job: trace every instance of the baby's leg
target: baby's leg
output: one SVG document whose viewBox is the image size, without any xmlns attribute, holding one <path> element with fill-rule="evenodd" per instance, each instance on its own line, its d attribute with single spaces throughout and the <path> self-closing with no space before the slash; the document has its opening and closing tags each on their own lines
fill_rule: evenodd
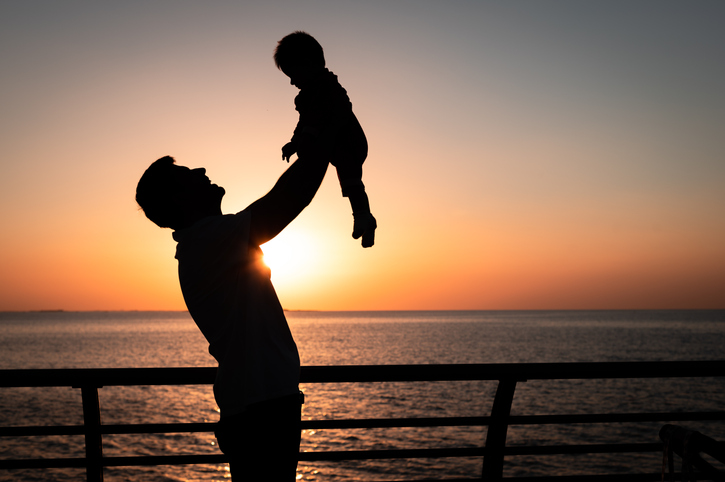
<svg viewBox="0 0 725 482">
<path fill-rule="evenodd" d="M 377 226 L 376 221 L 370 211 L 369 199 L 365 191 L 365 188 L 361 178 L 362 174 L 362 168 L 361 163 L 353 166 L 341 164 L 336 166 L 338 176 L 342 191 L 343 196 L 348 198 L 350 202 L 354 219 L 354 223 L 352 235 L 354 239 L 362 238 L 362 247 L 373 247 L 375 230 Z"/>
<path fill-rule="evenodd" d="M 370 210 L 368 199 L 365 191 L 365 187 L 362 180 L 362 164 L 337 163 L 336 167 L 338 178 L 340 184 L 343 197 L 347 197 L 350 201 L 353 213 L 369 212 Z"/>
</svg>

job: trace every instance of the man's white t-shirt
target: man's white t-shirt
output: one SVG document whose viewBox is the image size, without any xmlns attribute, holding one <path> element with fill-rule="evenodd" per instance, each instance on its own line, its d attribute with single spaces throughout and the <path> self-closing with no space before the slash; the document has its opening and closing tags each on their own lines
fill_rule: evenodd
<svg viewBox="0 0 725 482">
<path fill-rule="evenodd" d="M 189 312 L 209 343 L 209 351 L 219 364 L 214 390 L 215 397 L 223 418 L 241 412 L 250 404 L 298 393 L 300 362 L 298 352 L 283 311 L 270 279 L 270 269 L 262 262 L 262 250 L 249 244 L 251 213 L 244 211 L 237 214 L 206 217 L 189 228 L 175 231 L 173 236 L 177 243 L 176 258 L 179 264 L 179 278 L 182 291 Z"/>
</svg>

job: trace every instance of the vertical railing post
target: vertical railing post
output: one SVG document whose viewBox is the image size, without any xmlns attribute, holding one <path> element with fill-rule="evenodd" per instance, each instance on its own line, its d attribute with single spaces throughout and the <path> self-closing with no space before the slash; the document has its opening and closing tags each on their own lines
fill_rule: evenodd
<svg viewBox="0 0 725 482">
<path fill-rule="evenodd" d="M 87 386 L 75 387 L 81 389 L 84 423 L 85 444 L 86 452 L 86 473 L 88 482 L 103 482 L 102 445 L 101 422 L 100 407 L 98 395 L 98 387 L 85 385 Z"/>
<path fill-rule="evenodd" d="M 486 452 L 484 456 L 482 472 L 482 479 L 486 481 L 498 481 L 502 479 L 503 473 L 504 452 L 506 441 L 509 417 L 517 381 L 516 379 L 501 379 L 498 385 L 491 412 L 491 421 L 488 427 L 485 446 Z"/>
</svg>

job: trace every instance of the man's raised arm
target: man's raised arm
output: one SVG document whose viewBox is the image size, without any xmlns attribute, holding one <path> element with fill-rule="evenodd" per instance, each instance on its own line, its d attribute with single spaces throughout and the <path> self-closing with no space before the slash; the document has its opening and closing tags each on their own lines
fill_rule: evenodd
<svg viewBox="0 0 725 482">
<path fill-rule="evenodd" d="M 283 230 L 311 201 L 315 195 L 325 175 L 328 165 L 326 156 L 309 154 L 296 160 L 280 177 L 270 192 L 250 205 L 248 209 L 251 213 L 250 242 L 256 245 L 261 245 L 273 238 Z"/>
</svg>

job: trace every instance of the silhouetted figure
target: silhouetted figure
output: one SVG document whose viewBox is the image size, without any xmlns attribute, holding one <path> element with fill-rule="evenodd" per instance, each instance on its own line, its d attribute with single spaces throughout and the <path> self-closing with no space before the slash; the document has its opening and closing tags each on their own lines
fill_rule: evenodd
<svg viewBox="0 0 725 482">
<path fill-rule="evenodd" d="M 330 161 L 336 168 L 343 196 L 349 198 L 353 213 L 354 223 L 352 235 L 354 239 L 362 238 L 362 247 L 373 247 L 377 223 L 370 210 L 369 202 L 362 179 L 362 166 L 367 156 L 368 146 L 365 134 L 353 111 L 346 91 L 339 83 L 336 76 L 326 68 L 323 48 L 314 38 L 305 32 L 297 31 L 279 41 L 274 54 L 274 59 L 277 66 L 300 91 L 295 100 L 296 109 L 299 113 L 299 121 L 291 141 L 282 148 L 282 158 L 288 161 L 294 153 L 303 153 L 310 142 L 318 143 L 330 157 Z"/>
<path fill-rule="evenodd" d="M 136 199 L 148 218 L 159 226 L 174 229 L 173 238 L 177 241 L 176 256 L 181 289 L 190 314 L 209 343 L 209 351 L 219 363 L 213 392 L 221 413 L 216 435 L 221 449 L 229 458 L 234 480 L 269 481 L 295 480 L 300 438 L 301 394 L 298 388 L 300 364 L 297 348 L 270 279 L 270 271 L 263 262 L 260 245 L 272 239 L 308 205 L 318 190 L 328 166 L 326 158 L 310 149 L 284 172 L 270 192 L 237 214 L 222 215 L 221 202 L 226 190 L 210 182 L 203 168 L 193 169 L 176 165 L 174 159 L 168 156 L 155 161 L 144 173 L 137 186 Z"/>
</svg>

